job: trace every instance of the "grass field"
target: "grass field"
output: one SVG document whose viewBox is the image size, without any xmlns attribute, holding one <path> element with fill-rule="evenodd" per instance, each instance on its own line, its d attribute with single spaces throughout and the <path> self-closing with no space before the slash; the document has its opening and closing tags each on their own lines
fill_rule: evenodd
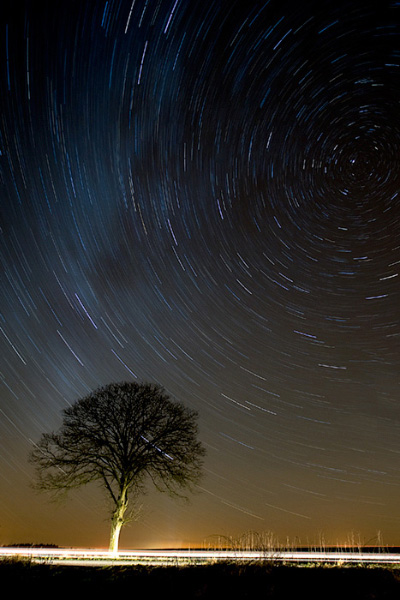
<svg viewBox="0 0 400 600">
<path fill-rule="evenodd" d="M 123 593 L 125 598 L 144 598 L 148 600 L 170 597 L 174 600 L 209 599 L 227 600 L 240 599 L 271 599 L 344 600 L 400 600 L 400 569 L 383 567 L 291 566 L 264 564 L 240 564 L 228 563 L 189 567 L 73 567 L 34 564 L 29 561 L 3 559 L 0 563 L 0 579 L 3 590 L 9 589 L 8 594 L 23 593 L 31 595 L 35 592 L 58 595 L 89 593 L 91 597 L 101 591 L 101 595 Z"/>
</svg>

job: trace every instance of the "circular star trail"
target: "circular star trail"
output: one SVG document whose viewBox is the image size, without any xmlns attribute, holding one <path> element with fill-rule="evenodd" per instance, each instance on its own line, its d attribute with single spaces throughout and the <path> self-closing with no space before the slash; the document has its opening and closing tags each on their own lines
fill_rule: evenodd
<svg viewBox="0 0 400 600">
<path fill-rule="evenodd" d="M 202 545 L 211 535 L 238 535 L 247 530 L 272 531 L 279 537 L 311 541 L 322 532 L 331 543 L 344 542 L 353 531 L 365 542 L 377 538 L 396 545 L 400 532 L 398 511 L 400 434 L 398 401 L 400 349 L 399 276 L 400 254 L 400 6 L 398 2 L 268 2 L 173 0 L 90 0 L 86 2 L 6 2 L 0 18 L 0 116 L 2 386 L 0 428 L 2 542 L 45 541 L 68 545 L 105 544 L 108 536 L 101 495 L 97 489 L 85 489 L 62 508 L 50 507 L 28 489 L 32 473 L 25 457 L 42 432 L 58 428 L 62 408 L 110 381 L 145 380 L 162 384 L 170 394 L 200 412 L 200 436 L 207 449 L 204 480 L 188 506 L 149 492 L 143 519 L 122 535 L 123 546 Z"/>
</svg>

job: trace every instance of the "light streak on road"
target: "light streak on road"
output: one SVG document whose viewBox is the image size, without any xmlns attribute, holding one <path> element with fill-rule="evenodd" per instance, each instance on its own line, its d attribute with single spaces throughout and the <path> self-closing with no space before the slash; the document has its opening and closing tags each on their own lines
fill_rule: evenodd
<svg viewBox="0 0 400 600">
<path fill-rule="evenodd" d="M 343 550 L 321 552 L 311 551 L 246 551 L 222 550 L 218 551 L 208 550 L 122 550 L 116 553 L 112 553 L 104 550 L 82 549 L 57 549 L 20 547 L 22 548 L 8 548 L 2 547 L 0 551 L 0 559 L 9 557 L 28 558 L 36 562 L 44 563 L 93 566 L 128 564 L 165 565 L 201 564 L 226 561 L 257 561 L 287 563 L 327 563 L 340 565 L 345 563 L 389 565 L 388 564 L 400 565 L 400 554 L 390 552 L 385 549 L 377 552 L 367 552 Z"/>
</svg>

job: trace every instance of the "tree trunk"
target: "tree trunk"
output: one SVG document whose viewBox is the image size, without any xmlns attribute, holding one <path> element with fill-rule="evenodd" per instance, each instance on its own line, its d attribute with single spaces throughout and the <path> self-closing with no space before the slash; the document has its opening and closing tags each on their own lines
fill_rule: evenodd
<svg viewBox="0 0 400 600">
<path fill-rule="evenodd" d="M 118 553 L 119 534 L 124 523 L 124 515 L 127 508 L 128 502 L 126 498 L 126 492 L 127 491 L 123 490 L 120 495 L 113 514 L 111 522 L 111 529 L 109 551 L 114 553 Z"/>
</svg>

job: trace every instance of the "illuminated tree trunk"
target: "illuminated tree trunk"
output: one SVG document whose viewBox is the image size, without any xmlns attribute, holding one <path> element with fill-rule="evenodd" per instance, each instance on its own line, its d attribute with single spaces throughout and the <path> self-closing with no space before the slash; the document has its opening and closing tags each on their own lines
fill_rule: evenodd
<svg viewBox="0 0 400 600">
<path fill-rule="evenodd" d="M 124 515 L 127 508 L 128 502 L 126 496 L 126 490 L 123 490 L 120 495 L 118 499 L 116 507 L 112 517 L 111 524 L 111 529 L 109 551 L 114 553 L 118 553 L 119 534 L 124 523 Z"/>
</svg>

